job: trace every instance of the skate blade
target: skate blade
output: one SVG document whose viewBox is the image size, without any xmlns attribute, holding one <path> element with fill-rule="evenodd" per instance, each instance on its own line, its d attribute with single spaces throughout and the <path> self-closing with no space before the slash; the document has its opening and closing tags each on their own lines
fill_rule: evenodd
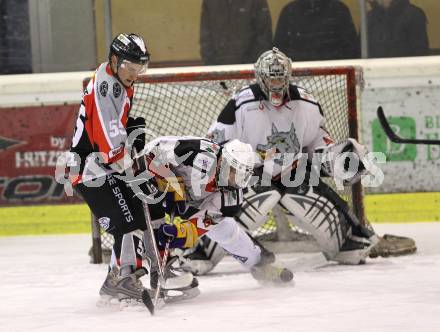
<svg viewBox="0 0 440 332">
<path fill-rule="evenodd" d="M 257 280 L 260 285 L 264 287 L 276 288 L 280 288 L 295 287 L 295 281 L 293 280 L 287 282 L 281 281 L 271 281 L 261 280 Z"/>
<path fill-rule="evenodd" d="M 131 299 L 123 299 L 119 300 L 119 310 L 122 311 L 126 311 L 141 312 L 146 311 L 147 308 L 141 300 Z"/>
<path fill-rule="evenodd" d="M 198 296 L 201 292 L 197 287 L 195 288 L 194 288 L 182 291 L 180 290 L 167 290 L 163 299 L 164 303 L 169 304 L 167 303 L 172 303 L 189 300 L 194 298 Z"/>
<path fill-rule="evenodd" d="M 186 273 L 175 277 L 166 279 L 165 283 L 166 284 L 162 286 L 162 289 L 166 290 L 179 289 L 187 287 L 191 285 L 193 281 L 194 277 L 191 273 Z"/>
<path fill-rule="evenodd" d="M 116 310 L 123 311 L 145 311 L 146 307 L 144 303 L 140 300 L 126 298 L 121 300 L 120 298 L 107 295 L 100 295 L 99 299 L 97 300 L 96 305 L 99 308 L 103 308 Z"/>
<path fill-rule="evenodd" d="M 119 309 L 120 305 L 120 303 L 119 298 L 108 295 L 100 295 L 96 303 L 96 306 L 99 308 L 106 308 Z"/>
</svg>

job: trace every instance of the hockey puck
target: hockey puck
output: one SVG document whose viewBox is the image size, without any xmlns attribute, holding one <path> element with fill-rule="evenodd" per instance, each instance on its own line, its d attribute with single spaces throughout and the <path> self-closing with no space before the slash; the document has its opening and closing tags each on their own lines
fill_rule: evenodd
<svg viewBox="0 0 440 332">
<path fill-rule="evenodd" d="M 286 283 L 291 281 L 293 278 L 293 272 L 288 269 L 285 268 L 281 271 L 280 276 L 281 281 L 286 282 Z"/>
</svg>

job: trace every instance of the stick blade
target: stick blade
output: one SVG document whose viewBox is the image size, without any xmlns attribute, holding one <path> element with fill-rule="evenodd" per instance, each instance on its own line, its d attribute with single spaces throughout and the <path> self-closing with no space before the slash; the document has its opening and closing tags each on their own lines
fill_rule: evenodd
<svg viewBox="0 0 440 332">
<path fill-rule="evenodd" d="M 155 307 L 153 303 L 150 295 L 146 289 L 142 292 L 142 300 L 144 304 L 147 308 L 151 315 L 154 315 Z"/>
<path fill-rule="evenodd" d="M 382 106 L 379 106 L 377 110 L 377 116 L 382 127 L 385 133 L 390 140 L 395 143 L 404 143 L 403 140 L 394 133 L 389 124 L 384 113 Z"/>
</svg>

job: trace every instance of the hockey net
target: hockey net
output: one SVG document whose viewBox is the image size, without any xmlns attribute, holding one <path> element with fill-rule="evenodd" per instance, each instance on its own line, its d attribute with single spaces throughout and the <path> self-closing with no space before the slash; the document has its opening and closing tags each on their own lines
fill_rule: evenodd
<svg viewBox="0 0 440 332">
<path fill-rule="evenodd" d="M 146 119 L 147 129 L 147 141 L 160 136 L 169 135 L 178 136 L 191 135 L 204 137 L 209 127 L 236 90 L 255 82 L 253 70 L 248 66 L 178 68 L 163 70 L 151 70 L 147 75 L 140 77 L 136 84 L 131 116 L 141 116 Z M 361 76 L 361 69 L 354 67 L 321 67 L 319 68 L 298 68 L 293 70 L 292 82 L 308 90 L 321 104 L 326 120 L 326 126 L 333 138 L 338 140 L 350 137 L 358 138 L 357 91 L 357 83 Z M 284 212 L 277 209 L 267 223 L 252 234 L 265 240 L 279 240 L 279 234 L 283 234 L 283 240 L 307 239 L 303 232 L 292 225 Z M 349 204 L 361 221 L 364 221 L 362 188 L 359 184 L 338 192 Z M 93 261 L 99 260 L 101 247 L 105 253 L 111 249 L 113 241 L 111 236 L 99 230 L 99 226 L 94 222 L 94 230 Z"/>
</svg>

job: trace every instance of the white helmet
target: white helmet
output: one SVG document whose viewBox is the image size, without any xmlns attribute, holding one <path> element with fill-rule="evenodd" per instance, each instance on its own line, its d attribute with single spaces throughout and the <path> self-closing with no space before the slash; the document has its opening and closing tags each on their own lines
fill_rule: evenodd
<svg viewBox="0 0 440 332">
<path fill-rule="evenodd" d="M 274 47 L 273 49 L 265 52 L 260 56 L 254 65 L 256 78 L 257 82 L 264 93 L 271 103 L 276 106 L 279 106 L 283 104 L 286 94 L 288 94 L 289 85 L 292 68 L 292 62 L 286 55 Z"/>
<path fill-rule="evenodd" d="M 257 159 L 256 153 L 253 150 L 251 145 L 242 142 L 237 139 L 232 140 L 223 145 L 218 182 L 218 186 L 234 188 L 235 189 L 247 187 L 253 174 L 253 169 Z"/>
</svg>

